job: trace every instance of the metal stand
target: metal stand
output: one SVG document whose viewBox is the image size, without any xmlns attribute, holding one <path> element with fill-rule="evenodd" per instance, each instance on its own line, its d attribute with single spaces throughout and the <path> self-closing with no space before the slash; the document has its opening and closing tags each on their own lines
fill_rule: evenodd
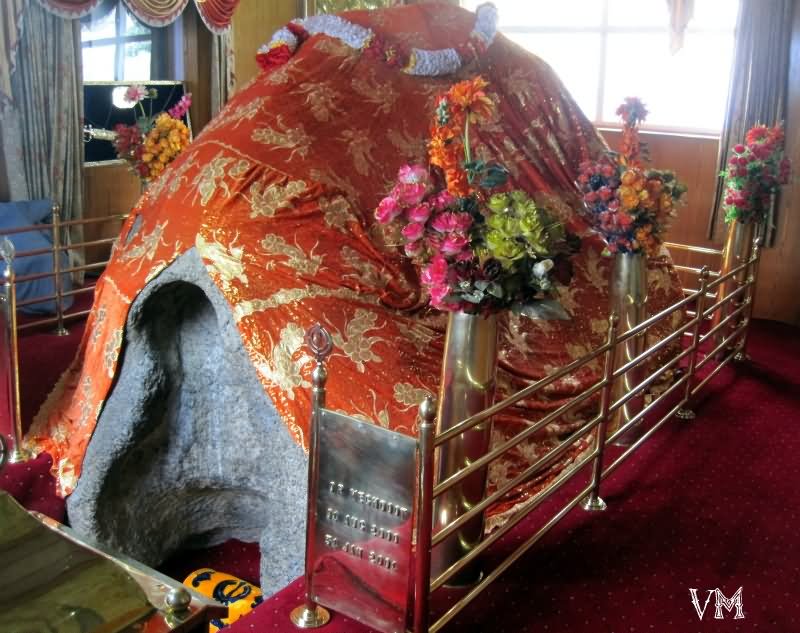
<svg viewBox="0 0 800 633">
<path fill-rule="evenodd" d="M 19 354 L 17 332 L 15 271 L 13 266 L 15 254 L 13 243 L 5 237 L 0 244 L 0 256 L 5 260 L 6 266 L 4 288 L 4 293 L 2 300 L 4 313 L 3 326 L 7 330 L 2 334 L 9 339 L 11 356 L 9 366 L 9 374 L 8 379 L 11 404 L 11 417 L 13 421 L 14 446 L 8 457 L 9 463 L 18 463 L 26 461 L 32 458 L 33 454 L 21 446 L 23 437 L 19 377 Z"/>
<path fill-rule="evenodd" d="M 61 233 L 60 210 L 59 205 L 54 204 L 52 210 L 53 258 L 53 264 L 56 301 L 56 328 L 53 333 L 59 336 L 67 336 L 70 332 L 64 327 L 63 304 L 63 282 L 61 274 L 61 253 L 63 249 L 61 245 Z"/>
</svg>

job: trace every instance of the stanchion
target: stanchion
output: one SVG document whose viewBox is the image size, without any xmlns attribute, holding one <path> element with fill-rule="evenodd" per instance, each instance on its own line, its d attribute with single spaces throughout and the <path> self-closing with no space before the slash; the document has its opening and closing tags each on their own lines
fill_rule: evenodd
<svg viewBox="0 0 800 633">
<path fill-rule="evenodd" d="M 606 439 L 613 384 L 613 375 L 615 362 L 617 330 L 619 318 L 615 311 L 609 318 L 607 341 L 608 348 L 604 356 L 603 386 L 601 393 L 601 405 L 600 418 L 595 435 L 596 439 L 596 454 L 593 464 L 591 491 L 582 504 L 583 509 L 587 511 L 604 511 L 608 506 L 599 495 L 603 464 L 603 458 Z"/>
<path fill-rule="evenodd" d="M 31 459 L 34 455 L 22 448 L 22 441 L 23 437 L 19 377 L 19 354 L 17 332 L 15 271 L 13 266 L 15 253 L 14 245 L 8 238 L 4 238 L 0 244 L 0 255 L 6 264 L 4 286 L 3 307 L 5 314 L 3 326 L 7 331 L 3 334 L 8 337 L 11 356 L 8 371 L 8 388 L 13 424 L 14 446 L 7 460 L 11 463 L 18 463 Z"/>
<path fill-rule="evenodd" d="M 321 325 L 317 324 L 307 333 L 307 342 L 316 360 L 316 365 L 312 372 L 312 412 L 310 428 L 309 449 L 307 520 L 306 531 L 305 584 L 305 602 L 291 611 L 290 618 L 293 624 L 299 628 L 305 629 L 322 627 L 330 621 L 330 613 L 311 598 L 313 555 L 312 551 L 314 538 L 312 533 L 316 522 L 317 477 L 319 440 L 319 419 L 321 409 L 325 407 L 325 387 L 327 379 L 327 372 L 324 362 L 332 350 L 332 340 L 329 334 Z"/>
<path fill-rule="evenodd" d="M 755 297 L 755 291 L 760 260 L 761 248 L 761 238 L 757 237 L 754 241 L 751 262 L 751 266 L 748 271 L 747 279 L 748 287 L 745 300 L 746 305 L 744 319 L 745 326 L 742 336 L 742 340 L 738 346 L 738 350 L 732 359 L 737 362 L 743 362 L 750 359 L 746 351 L 749 329 L 751 322 Z"/>
<path fill-rule="evenodd" d="M 434 443 L 436 403 L 432 396 L 427 396 L 420 406 L 419 415 L 418 483 L 419 481 L 417 527 L 417 546 L 415 562 L 414 593 L 414 633 L 427 633 L 428 627 L 430 590 L 432 524 L 433 519 Z"/>
<path fill-rule="evenodd" d="M 676 412 L 674 416 L 682 420 L 689 421 L 695 419 L 696 414 L 688 405 L 691 393 L 692 385 L 692 378 L 694 377 L 697 353 L 700 339 L 700 330 L 704 320 L 704 314 L 705 302 L 710 273 L 708 266 L 704 266 L 701 270 L 700 277 L 700 287 L 695 307 L 696 313 L 691 345 L 690 346 L 691 351 L 689 357 L 683 402 L 680 408 Z"/>
<path fill-rule="evenodd" d="M 53 332 L 59 336 L 67 336 L 70 332 L 64 327 L 63 306 L 63 282 L 61 274 L 61 230 L 60 205 L 54 204 L 52 208 L 53 259 L 53 266 L 55 285 L 56 321 L 56 328 Z"/>
</svg>

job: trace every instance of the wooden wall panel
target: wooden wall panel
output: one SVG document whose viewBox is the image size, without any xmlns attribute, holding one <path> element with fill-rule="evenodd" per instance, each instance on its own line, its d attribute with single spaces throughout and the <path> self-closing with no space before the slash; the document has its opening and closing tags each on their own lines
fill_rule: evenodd
<svg viewBox="0 0 800 633">
<path fill-rule="evenodd" d="M 94 218 L 129 213 L 140 196 L 140 183 L 138 178 L 126 165 L 113 162 L 108 163 L 88 165 L 84 167 L 84 218 Z M 83 229 L 83 237 L 85 241 L 117 236 L 121 229 L 121 221 L 88 224 Z M 86 263 L 92 263 L 106 260 L 110 253 L 110 244 L 85 248 Z"/>
<path fill-rule="evenodd" d="M 237 7 L 232 20 L 231 33 L 234 61 L 235 89 L 244 86 L 257 75 L 259 70 L 255 58 L 257 49 L 269 40 L 274 32 L 291 20 L 301 15 L 303 2 L 296 0 L 241 0 Z"/>
</svg>

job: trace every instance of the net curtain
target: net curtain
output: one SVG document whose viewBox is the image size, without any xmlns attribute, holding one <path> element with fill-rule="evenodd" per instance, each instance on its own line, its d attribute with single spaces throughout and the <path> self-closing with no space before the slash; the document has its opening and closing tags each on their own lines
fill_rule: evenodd
<svg viewBox="0 0 800 633">
<path fill-rule="evenodd" d="M 141 21 L 151 27 L 162 27 L 175 21 L 188 4 L 189 0 L 123 0 L 132 13 Z M 227 29 L 239 0 L 194 0 L 197 9 L 207 27 L 213 32 L 219 34 Z M 81 17 L 92 11 L 98 4 L 100 0 L 37 0 L 46 9 L 63 17 L 72 19 Z"/>
</svg>

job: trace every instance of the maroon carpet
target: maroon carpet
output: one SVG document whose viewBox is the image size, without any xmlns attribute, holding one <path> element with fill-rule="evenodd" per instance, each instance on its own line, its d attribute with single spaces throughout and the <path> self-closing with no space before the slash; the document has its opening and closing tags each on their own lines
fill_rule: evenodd
<svg viewBox="0 0 800 633">
<path fill-rule="evenodd" d="M 800 441 L 795 432 L 800 410 L 800 337 L 797 330 L 775 323 L 755 322 L 751 338 L 751 364 L 723 371 L 708 387 L 698 405 L 698 419 L 692 423 L 670 422 L 606 482 L 602 495 L 610 507 L 605 513 L 590 515 L 576 509 L 555 528 L 445 631 L 486 633 L 537 632 L 675 632 L 758 631 L 785 633 L 800 632 L 800 616 L 795 611 L 800 575 L 799 504 L 794 483 L 800 480 Z M 205 565 L 255 581 L 258 567 L 257 546 L 231 541 L 219 547 L 176 557 L 164 567 L 177 578 Z M 10 467 L 0 475 L 0 488 L 9 489 L 36 510 L 53 502 L 52 481 L 45 473 L 49 460 L 42 457 L 34 463 Z M 288 612 L 300 602 L 302 588 L 298 580 L 231 627 L 231 633 L 297 630 L 288 622 Z M 710 590 L 719 587 L 728 598 L 741 586 L 745 619 L 733 620 L 733 614 L 723 610 L 724 620 L 714 619 L 714 597 L 700 620 L 691 602 L 690 588 L 698 589 L 701 609 Z M 501 542 L 488 567 L 543 522 L 545 515 L 570 496 L 575 487 L 551 500 Z M 46 341 L 31 342 L 23 338 L 23 369 L 26 354 L 38 354 L 53 375 L 70 361 L 45 348 Z M 368 629 L 336 614 L 324 633 L 366 633 Z M 27 381 L 43 375 L 44 367 L 29 363 Z M 39 387 L 40 396 L 50 388 Z"/>
</svg>

